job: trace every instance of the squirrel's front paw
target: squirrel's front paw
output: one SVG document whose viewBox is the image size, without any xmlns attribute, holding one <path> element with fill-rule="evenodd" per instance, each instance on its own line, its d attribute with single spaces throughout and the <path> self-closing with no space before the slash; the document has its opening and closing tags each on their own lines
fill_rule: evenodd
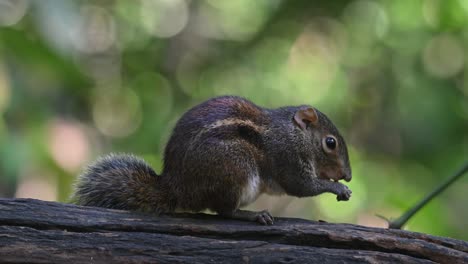
<svg viewBox="0 0 468 264">
<path fill-rule="evenodd" d="M 352 192 L 346 185 L 342 185 L 342 187 L 340 191 L 337 195 L 337 201 L 348 201 L 350 199 Z"/>
</svg>

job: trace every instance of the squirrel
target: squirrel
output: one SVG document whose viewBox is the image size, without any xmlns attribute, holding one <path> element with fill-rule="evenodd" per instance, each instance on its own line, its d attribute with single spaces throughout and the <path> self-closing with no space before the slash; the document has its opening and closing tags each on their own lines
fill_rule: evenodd
<svg viewBox="0 0 468 264">
<path fill-rule="evenodd" d="M 344 140 L 335 126 L 325 114 L 308 105 L 283 107 L 275 109 L 270 109 L 259 107 L 247 99 L 235 96 L 223 96 L 210 99 L 190 109 L 179 119 L 165 148 L 163 169 L 160 176 L 143 160 L 130 154 L 111 154 L 101 158 L 87 167 L 77 180 L 72 200 L 78 205 L 93 206 L 136 211 L 155 214 L 170 213 L 178 210 L 196 212 L 208 209 L 226 218 L 258 222 L 264 225 L 272 225 L 274 219 L 268 211 L 253 212 L 238 209 L 255 201 L 260 194 L 280 195 L 285 194 L 298 197 L 307 197 L 329 192 L 337 195 L 337 201 L 349 200 L 352 191 L 338 180 L 350 181 L 352 177 L 347 148 Z"/>
</svg>

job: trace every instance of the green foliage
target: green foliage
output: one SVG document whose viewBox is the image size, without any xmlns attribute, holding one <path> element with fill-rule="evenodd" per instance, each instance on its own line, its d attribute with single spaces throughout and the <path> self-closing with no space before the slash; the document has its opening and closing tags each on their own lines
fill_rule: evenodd
<svg viewBox="0 0 468 264">
<path fill-rule="evenodd" d="M 263 1 L 171 0 L 109 1 L 7 1 L 0 1 L 0 195 L 67 201 L 71 190 L 71 184 L 83 165 L 102 154 L 110 152 L 131 152 L 144 157 L 160 172 L 164 146 L 176 121 L 184 111 L 205 99 L 222 94 L 242 95 L 265 107 L 301 104 L 312 104 L 330 116 L 341 129 L 350 146 L 353 174 L 351 201 L 337 203 L 332 195 L 324 195 L 313 199 L 263 198 L 251 207 L 262 209 L 268 208 L 276 214 L 372 225 L 382 225 L 374 213 L 395 218 L 429 192 L 468 158 L 468 83 L 466 61 L 468 50 L 468 5 L 463 0 L 379 1 L 362 0 L 352 1 Z M 434 234 L 467 239 L 466 223 L 468 216 L 464 191 L 468 185 L 466 176 L 422 210 L 409 224 L 410 229 Z"/>
</svg>

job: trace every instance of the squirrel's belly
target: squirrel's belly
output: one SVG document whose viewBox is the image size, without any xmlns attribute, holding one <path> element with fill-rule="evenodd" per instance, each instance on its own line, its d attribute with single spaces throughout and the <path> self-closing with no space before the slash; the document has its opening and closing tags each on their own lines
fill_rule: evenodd
<svg viewBox="0 0 468 264">
<path fill-rule="evenodd" d="M 257 172 L 255 172 L 248 176 L 250 176 L 247 182 L 247 183 L 242 190 L 241 195 L 239 202 L 239 203 L 241 207 L 247 205 L 251 203 L 257 199 L 261 192 L 261 181 L 259 176 Z"/>
</svg>

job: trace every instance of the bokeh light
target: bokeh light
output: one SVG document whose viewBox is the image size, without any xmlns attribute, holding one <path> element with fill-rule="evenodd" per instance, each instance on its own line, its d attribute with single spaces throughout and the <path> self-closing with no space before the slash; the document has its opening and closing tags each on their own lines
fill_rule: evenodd
<svg viewBox="0 0 468 264">
<path fill-rule="evenodd" d="M 131 135 L 140 126 L 142 118 L 140 101 L 137 94 L 131 90 L 127 89 L 117 90 L 119 89 L 103 88 L 98 90 L 95 99 L 93 109 L 93 119 L 98 130 L 105 135 L 113 137 L 125 137 Z"/>
<path fill-rule="evenodd" d="M 63 120 L 53 120 L 50 122 L 49 135 L 49 150 L 51 153 L 52 157 L 57 163 L 60 166 L 66 170 L 73 173 L 77 173 L 80 168 L 85 165 L 84 163 L 90 159 L 90 144 L 84 129 L 81 124 Z"/>
<path fill-rule="evenodd" d="M 29 1 L 27 0 L 0 0 L 0 26 L 12 26 L 19 22 L 23 17 L 25 15 L 29 5 Z"/>
<path fill-rule="evenodd" d="M 10 82 L 8 74 L 5 72 L 6 68 L 2 65 L 0 63 L 0 114 L 6 109 L 10 102 L 11 97 L 11 93 Z"/>
<path fill-rule="evenodd" d="M 48 201 L 54 201 L 57 199 L 57 195 L 55 183 L 49 179 L 45 179 L 37 177 L 35 178 L 25 178 L 20 181 L 17 188 L 15 195 L 16 198 L 31 198 L 43 200 Z"/>
<path fill-rule="evenodd" d="M 198 27 L 199 32 L 203 35 L 209 37 L 221 39 L 228 39 L 240 41 L 245 41 L 251 38 L 261 27 L 267 19 L 269 14 L 277 7 L 279 1 L 275 0 L 256 0 L 258 1 L 242 0 L 233 1 L 225 0 L 218 1 L 216 0 L 204 0 L 210 7 L 206 6 L 203 10 L 204 11 L 203 15 L 209 19 L 198 21 L 202 23 Z"/>
<path fill-rule="evenodd" d="M 318 18 L 307 26 L 295 41 L 291 48 L 288 63 L 288 70 L 286 75 L 291 81 L 290 85 L 299 98 L 302 98 L 312 94 L 310 104 L 314 104 L 318 102 L 328 93 L 331 83 L 335 79 L 340 66 L 340 59 L 346 47 L 346 41 L 343 26 L 335 20 L 327 18 Z"/>
<path fill-rule="evenodd" d="M 115 44 L 116 38 L 116 28 L 114 19 L 108 11 L 102 8 L 95 6 L 85 6 L 80 10 L 83 16 L 76 35 L 75 36 L 75 44 L 78 50 L 85 53 L 94 53 L 106 51 Z"/>
<path fill-rule="evenodd" d="M 351 34 L 355 39 L 357 41 L 364 42 L 369 42 L 376 38 L 381 39 L 385 37 L 389 27 L 389 23 L 387 14 L 384 8 L 376 1 L 363 0 L 359 0 L 350 3 L 345 9 L 343 13 L 343 19 L 344 23 L 348 28 Z"/>
<path fill-rule="evenodd" d="M 140 13 L 142 25 L 148 33 L 161 38 L 166 38 L 174 36 L 183 30 L 186 25 L 189 18 L 188 6 L 186 0 L 143 0 L 141 6 Z"/>
<path fill-rule="evenodd" d="M 444 78 L 452 77 L 463 69 L 465 56 L 462 45 L 457 38 L 448 34 L 441 34 L 443 35 L 436 36 L 429 41 L 426 46 L 423 53 L 423 62 L 426 70 L 431 74 L 437 77 Z"/>
</svg>

